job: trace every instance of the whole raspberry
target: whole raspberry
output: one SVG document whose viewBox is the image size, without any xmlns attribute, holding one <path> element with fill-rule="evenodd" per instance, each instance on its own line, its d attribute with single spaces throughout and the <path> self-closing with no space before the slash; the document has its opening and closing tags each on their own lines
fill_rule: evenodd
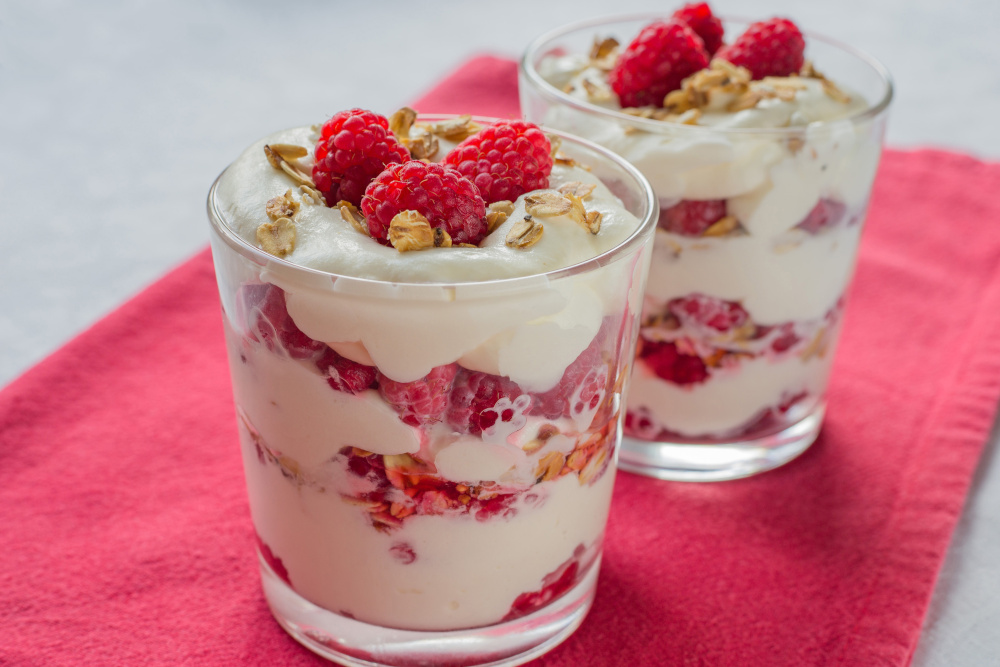
<svg viewBox="0 0 1000 667">
<path fill-rule="evenodd" d="M 686 385 L 704 382 L 708 377 L 708 370 L 703 360 L 697 356 L 679 352 L 675 343 L 667 341 L 651 341 L 643 340 L 639 356 L 652 371 L 660 378 L 678 385 Z"/>
<path fill-rule="evenodd" d="M 319 355 L 327 347 L 325 343 L 312 339 L 300 330 L 287 312 L 284 290 L 272 284 L 244 284 L 239 291 L 239 301 L 248 329 L 248 335 L 251 340 L 262 343 L 271 351 L 283 349 L 293 358 L 308 359 Z"/>
<path fill-rule="evenodd" d="M 375 176 L 383 170 L 386 164 L 403 162 L 411 158 L 409 153 L 388 129 L 388 122 L 385 117 L 370 111 L 355 108 L 337 113 L 323 125 L 314 151 L 315 159 L 312 175 L 317 188 L 324 196 L 328 205 L 333 207 L 339 200 L 346 200 L 355 205 L 359 205 L 366 188 Z"/>
<path fill-rule="evenodd" d="M 412 426 L 420 426 L 441 421 L 449 404 L 449 397 L 458 368 L 457 363 L 433 368 L 424 378 L 411 382 L 398 382 L 390 379 L 379 372 L 378 376 L 380 396 L 399 413 L 401 421 Z"/>
<path fill-rule="evenodd" d="M 720 20 L 714 16 L 708 4 L 704 2 L 688 4 L 674 12 L 671 18 L 682 21 L 688 25 L 702 40 L 706 50 L 711 57 L 722 45 L 723 41 L 724 29 Z"/>
<path fill-rule="evenodd" d="M 727 332 L 745 325 L 750 319 L 748 312 L 737 302 L 724 300 L 696 293 L 684 297 L 672 299 L 667 305 L 667 310 L 677 318 L 682 327 L 695 330 L 707 328 L 719 332 Z"/>
<path fill-rule="evenodd" d="M 723 47 L 715 56 L 724 59 L 735 65 L 747 68 L 752 74 L 753 79 L 761 79 L 768 76 L 788 76 L 799 72 L 803 65 L 805 44 L 803 36 L 796 25 L 787 19 L 774 18 L 750 25 L 746 31 L 730 45 Z"/>
<path fill-rule="evenodd" d="M 501 399 L 505 398 L 512 402 L 524 393 L 516 383 L 505 377 L 460 368 L 452 389 L 447 416 L 448 423 L 458 432 L 477 435 L 494 425 L 500 415 L 493 409 Z"/>
<path fill-rule="evenodd" d="M 355 362 L 341 355 L 329 347 L 316 363 L 319 370 L 326 378 L 328 383 L 333 389 L 347 393 L 357 394 L 376 385 L 377 368 Z"/>
<path fill-rule="evenodd" d="M 415 210 L 424 216 L 432 227 L 441 228 L 449 234 L 453 243 L 468 243 L 476 245 L 487 235 L 486 209 L 484 201 L 475 185 L 452 168 L 437 164 L 430 164 L 415 160 L 399 164 L 390 164 L 370 183 L 360 204 L 371 236 L 383 244 L 388 245 L 388 230 L 393 217 L 404 210 Z"/>
<path fill-rule="evenodd" d="M 727 215 L 727 209 L 725 200 L 684 200 L 669 208 L 661 210 L 658 226 L 666 231 L 680 235 L 697 237 L 702 235 L 711 225 Z"/>
<path fill-rule="evenodd" d="M 662 106 L 666 94 L 680 87 L 683 79 L 709 65 L 709 55 L 700 37 L 684 23 L 679 21 L 664 22 L 660 21 L 646 26 L 624 51 L 609 74 L 609 83 L 618 97 L 622 107 Z"/>
<path fill-rule="evenodd" d="M 523 193 L 548 187 L 548 180 L 553 164 L 550 141 L 536 125 L 523 121 L 499 121 L 466 139 L 445 157 L 444 163 L 453 166 L 464 176 L 475 183 L 487 204 L 504 200 L 514 200 Z"/>
</svg>

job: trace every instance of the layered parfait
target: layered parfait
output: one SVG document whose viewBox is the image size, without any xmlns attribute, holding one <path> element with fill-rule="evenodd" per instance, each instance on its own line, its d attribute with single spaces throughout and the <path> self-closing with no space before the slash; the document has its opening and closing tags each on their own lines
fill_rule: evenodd
<svg viewBox="0 0 1000 667">
<path fill-rule="evenodd" d="M 273 257 L 268 261 L 237 259 L 217 241 L 216 257 L 251 512 L 263 561 L 293 592 L 319 607 L 363 623 L 406 630 L 445 631 L 496 624 L 534 613 L 577 586 L 598 562 L 614 477 L 613 460 L 620 433 L 622 390 L 630 364 L 649 253 L 642 250 L 640 222 L 596 174 L 561 150 L 559 140 L 530 123 L 452 118 L 424 121 L 406 107 L 388 118 L 359 108 L 338 113 L 321 126 L 279 132 L 251 146 L 219 179 L 212 199 L 220 218 L 235 236 Z M 600 266 L 571 268 L 620 247 L 630 246 Z"/>
<path fill-rule="evenodd" d="M 629 400 L 626 433 L 641 440 L 677 443 L 730 443 L 753 441 L 822 412 L 824 394 L 869 195 L 880 154 L 884 118 L 865 116 L 871 105 L 862 94 L 828 78 L 808 59 L 806 39 L 792 21 L 776 18 L 750 24 L 742 33 L 730 36 L 706 3 L 685 5 L 668 18 L 652 21 L 622 44 L 601 25 L 581 30 L 594 36 L 590 52 L 551 48 L 529 66 L 543 81 L 522 80 L 522 105 L 527 117 L 580 134 L 621 154 L 647 175 L 659 198 L 661 210 Z M 833 59 L 833 48 L 824 42 L 813 48 Z M 546 85 L 559 91 L 562 101 L 542 90 Z"/>
</svg>

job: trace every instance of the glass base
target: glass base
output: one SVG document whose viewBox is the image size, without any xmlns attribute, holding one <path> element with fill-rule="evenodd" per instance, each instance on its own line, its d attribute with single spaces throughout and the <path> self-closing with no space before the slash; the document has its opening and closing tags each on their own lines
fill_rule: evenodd
<svg viewBox="0 0 1000 667">
<path fill-rule="evenodd" d="M 600 563 L 599 555 L 589 570 L 576 585 L 551 604 L 531 614 L 492 626 L 440 632 L 404 630 L 373 625 L 342 616 L 317 606 L 299 595 L 275 574 L 263 559 L 259 558 L 264 595 L 276 620 L 294 639 L 318 655 L 348 667 L 474 667 L 506 667 L 523 664 L 548 652 L 568 637 L 582 622 L 593 602 Z"/>
<path fill-rule="evenodd" d="M 723 481 L 751 476 L 784 465 L 806 450 L 817 439 L 825 411 L 825 403 L 821 402 L 805 417 L 781 431 L 751 439 L 720 443 L 651 442 L 624 436 L 619 454 L 618 469 L 666 480 L 685 481 Z"/>
</svg>

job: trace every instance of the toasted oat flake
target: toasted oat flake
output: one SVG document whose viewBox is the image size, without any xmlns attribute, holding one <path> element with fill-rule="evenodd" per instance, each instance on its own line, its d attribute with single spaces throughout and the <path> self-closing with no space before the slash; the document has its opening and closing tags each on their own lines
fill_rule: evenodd
<svg viewBox="0 0 1000 667">
<path fill-rule="evenodd" d="M 415 159 L 427 161 L 431 160 L 437 155 L 440 146 L 438 138 L 431 133 L 425 128 L 418 125 L 412 129 L 408 139 L 403 142 L 410 152 L 412 157 Z"/>
<path fill-rule="evenodd" d="M 585 199 L 590 196 L 596 187 L 596 184 L 585 184 L 579 181 L 574 181 L 565 183 L 557 189 L 559 192 L 565 195 L 573 195 L 583 199 Z"/>
<path fill-rule="evenodd" d="M 488 228 L 487 234 L 491 233 L 508 218 L 514 209 L 514 205 L 512 201 L 507 200 L 503 200 L 489 204 L 486 217 Z"/>
<path fill-rule="evenodd" d="M 540 240 L 543 230 L 543 225 L 534 220 L 530 215 L 512 226 L 505 240 L 506 245 L 513 248 L 524 249 L 532 246 Z"/>
<path fill-rule="evenodd" d="M 268 162 L 275 168 L 283 171 L 294 179 L 300 184 L 315 188 L 315 184 L 310 176 L 306 174 L 298 164 L 284 157 L 270 146 L 265 144 L 264 149 Z"/>
<path fill-rule="evenodd" d="M 546 135 L 550 143 L 550 153 L 553 158 L 555 158 L 559 152 L 562 142 L 561 137 L 551 134 Z"/>
<path fill-rule="evenodd" d="M 350 223 L 355 230 L 367 236 L 371 236 L 369 230 L 362 214 L 353 203 L 345 200 L 340 200 L 337 205 L 343 218 Z"/>
<path fill-rule="evenodd" d="M 572 194 L 566 196 L 570 203 L 570 210 L 568 214 L 570 218 L 585 228 L 589 228 L 587 222 L 587 212 L 583 204 L 582 198 Z"/>
<path fill-rule="evenodd" d="M 307 185 L 302 184 L 298 186 L 302 196 L 303 203 L 308 203 L 314 205 L 324 204 L 325 201 L 321 193 L 317 190 Z"/>
<path fill-rule="evenodd" d="M 292 160 L 304 157 L 309 153 L 308 149 L 301 146 L 289 144 L 270 144 L 270 148 L 279 155 L 286 160 Z"/>
<path fill-rule="evenodd" d="M 275 220 L 270 220 L 261 224 L 256 231 L 256 238 L 262 250 L 281 259 L 291 253 L 294 249 L 296 234 L 294 223 L 287 217 L 282 217 Z"/>
<path fill-rule="evenodd" d="M 599 211 L 590 211 L 586 213 L 586 221 L 584 226 L 590 233 L 595 235 L 599 233 L 601 227 L 602 215 Z"/>
<path fill-rule="evenodd" d="M 711 237 L 718 237 L 728 235 L 739 228 L 739 223 L 736 217 L 732 216 L 725 216 L 708 227 L 702 234 L 702 236 Z"/>
<path fill-rule="evenodd" d="M 540 459 L 536 467 L 535 475 L 539 482 L 552 480 L 559 476 L 565 463 L 565 456 L 559 452 L 550 452 Z"/>
<path fill-rule="evenodd" d="M 464 115 L 456 118 L 444 120 L 434 123 L 428 125 L 428 131 L 437 136 L 452 141 L 461 141 L 470 136 L 479 132 L 482 128 L 480 125 L 472 120 L 471 115 Z"/>
<path fill-rule="evenodd" d="M 595 102 L 606 102 L 613 100 L 613 94 L 610 88 L 606 86 L 597 84 L 589 79 L 583 79 L 581 83 L 590 101 Z"/>
<path fill-rule="evenodd" d="M 824 91 L 829 97 L 842 104 L 846 104 L 851 102 L 851 97 L 845 93 L 832 82 L 828 79 L 824 78 L 822 80 L 822 84 Z"/>
<path fill-rule="evenodd" d="M 541 192 L 527 195 L 524 200 L 526 211 L 529 215 L 543 217 L 552 217 L 566 214 L 570 212 L 573 206 L 572 202 L 567 196 L 551 192 Z"/>
<path fill-rule="evenodd" d="M 443 229 L 439 227 L 435 227 L 433 230 L 433 243 L 435 247 L 452 247 L 452 240 L 449 234 Z"/>
<path fill-rule="evenodd" d="M 787 138 L 786 143 L 789 151 L 794 155 L 798 153 L 805 145 L 805 140 L 801 137 L 795 136 Z"/>
<path fill-rule="evenodd" d="M 615 38 L 610 37 L 599 40 L 595 37 L 593 45 L 589 55 L 590 65 L 603 70 L 609 70 L 614 68 L 618 55 L 619 43 Z"/>
<path fill-rule="evenodd" d="M 403 141 L 409 137 L 410 131 L 416 119 L 417 113 L 414 109 L 404 106 L 392 114 L 388 119 L 389 129 L 399 140 Z"/>
<path fill-rule="evenodd" d="M 293 218 L 298 211 L 300 206 L 292 197 L 292 191 L 289 189 L 282 195 L 273 198 L 267 201 L 265 208 L 266 215 L 270 220 L 274 221 L 280 218 Z"/>
<path fill-rule="evenodd" d="M 435 247 L 435 234 L 426 218 L 418 212 L 413 210 L 406 210 L 399 213 L 391 220 L 388 232 L 388 237 L 392 246 L 400 252 L 414 251 Z"/>
</svg>

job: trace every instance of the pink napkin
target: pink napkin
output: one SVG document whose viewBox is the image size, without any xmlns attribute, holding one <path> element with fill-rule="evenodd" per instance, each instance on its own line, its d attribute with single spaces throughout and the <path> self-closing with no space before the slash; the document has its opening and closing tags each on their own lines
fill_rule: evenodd
<svg viewBox="0 0 1000 667">
<path fill-rule="evenodd" d="M 580 630 L 537 664 L 546 666 L 725 665 L 748 667 L 783 665 L 905 665 L 909 662 L 936 577 L 1000 397 L 1000 209 L 1000 166 L 941 151 L 887 151 L 880 170 L 831 386 L 827 423 L 815 447 L 788 466 L 751 479 L 717 484 L 667 483 L 619 472 L 596 604 Z M 326 665 L 288 637 L 271 618 L 260 592 L 252 531 L 246 502 L 216 288 L 209 254 L 205 251 L 169 274 L 0 392 L 0 665 Z M 424 112 L 461 112 L 505 116 L 517 115 L 515 67 L 511 61 L 482 57 L 469 62 L 413 106 Z"/>
</svg>

